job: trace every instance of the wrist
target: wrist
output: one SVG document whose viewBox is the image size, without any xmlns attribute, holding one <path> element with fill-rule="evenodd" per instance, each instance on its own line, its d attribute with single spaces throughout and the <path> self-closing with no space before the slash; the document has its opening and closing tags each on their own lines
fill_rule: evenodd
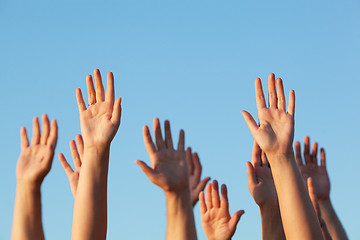
<svg viewBox="0 0 360 240">
<path fill-rule="evenodd" d="M 17 188 L 19 189 L 23 189 L 32 192 L 40 192 L 41 184 L 41 182 L 39 183 L 35 181 L 30 181 L 21 179 L 17 179 Z"/>
</svg>

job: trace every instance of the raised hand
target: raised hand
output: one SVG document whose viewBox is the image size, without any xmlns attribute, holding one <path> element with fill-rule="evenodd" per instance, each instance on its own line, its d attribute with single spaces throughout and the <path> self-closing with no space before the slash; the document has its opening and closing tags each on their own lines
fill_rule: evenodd
<svg viewBox="0 0 360 240">
<path fill-rule="evenodd" d="M 255 90 L 259 121 L 258 125 L 251 114 L 245 111 L 241 112 L 253 136 L 260 147 L 264 151 L 269 158 L 272 155 L 289 155 L 293 154 L 292 145 L 294 134 L 294 121 L 295 99 L 295 95 L 293 90 L 290 91 L 288 108 L 286 112 L 286 104 L 282 80 L 279 77 L 276 81 L 276 90 L 275 87 L 275 76 L 272 72 L 268 77 L 269 99 L 269 107 L 266 106 L 265 99 L 260 78 L 257 78 L 255 82 Z"/>
<path fill-rule="evenodd" d="M 50 170 L 51 168 L 53 158 L 57 140 L 57 124 L 55 120 L 53 120 L 50 127 L 48 116 L 44 114 L 42 117 L 43 126 L 42 124 L 42 133 L 40 133 L 39 119 L 36 117 L 33 121 L 33 133 L 32 140 L 30 146 L 25 126 L 21 130 L 21 153 L 17 163 L 16 173 L 18 182 L 24 182 L 34 184 L 40 186 L 43 180 Z"/>
<path fill-rule="evenodd" d="M 310 177 L 311 177 L 315 187 L 317 195 L 317 199 L 322 200 L 328 200 L 330 193 L 330 182 L 326 167 L 326 161 L 325 150 L 321 147 L 320 154 L 320 164 L 319 166 L 317 154 L 318 150 L 318 144 L 316 141 L 313 145 L 312 151 L 310 154 L 310 138 L 305 136 L 304 141 L 304 151 L 303 155 L 305 160 L 304 162 L 301 153 L 301 145 L 299 141 L 295 143 L 296 156 L 296 160 L 304 180 L 305 182 Z"/>
<path fill-rule="evenodd" d="M 231 218 L 229 211 L 229 207 L 226 184 L 221 185 L 221 200 L 220 198 L 218 188 L 218 184 L 216 180 L 211 183 L 207 184 L 206 191 L 206 202 L 205 199 L 204 192 L 200 192 L 199 197 L 200 210 L 201 216 L 201 220 L 204 231 L 206 235 L 209 240 L 227 240 L 231 239 L 235 232 L 236 228 L 241 216 L 244 214 L 244 210 L 237 211 Z"/>
<path fill-rule="evenodd" d="M 74 198 L 75 198 L 79 179 L 79 174 L 80 174 L 83 156 L 84 150 L 84 145 L 82 137 L 79 133 L 77 136 L 76 134 L 76 142 L 72 139 L 69 144 L 73 161 L 75 168 L 75 172 L 73 169 L 66 159 L 64 155 L 60 152 L 58 156 L 62 166 L 64 169 L 68 177 L 70 185 L 71 190 Z"/>
<path fill-rule="evenodd" d="M 278 199 L 275 186 L 270 167 L 268 160 L 265 153 L 260 149 L 256 142 L 254 142 L 252 156 L 252 163 L 247 162 L 247 168 L 248 184 L 249 190 L 255 201 L 259 207 L 264 207 L 264 206 L 272 208 L 279 208 Z"/>
<path fill-rule="evenodd" d="M 138 164 L 142 170 L 152 182 L 161 188 L 166 192 L 175 192 L 189 189 L 189 174 L 184 147 L 184 131 L 180 130 L 178 146 L 177 150 L 174 149 L 171 134 L 169 121 L 165 121 L 165 139 L 163 139 L 160 126 L 159 119 L 155 118 L 153 123 L 154 125 L 155 145 L 150 134 L 148 126 L 144 126 L 143 130 L 143 134 L 145 146 L 150 158 L 151 164 L 151 168 L 144 162 L 136 159 L 136 164 Z"/>
<path fill-rule="evenodd" d="M 76 92 L 77 101 L 80 114 L 80 125 L 85 147 L 94 147 L 96 148 L 105 146 L 108 147 L 115 135 L 120 125 L 121 109 L 121 98 L 119 98 L 114 102 L 114 80 L 112 72 L 109 72 L 107 76 L 107 82 L 106 97 L 105 94 L 99 69 L 95 69 L 94 73 L 95 83 L 95 89 L 94 86 L 92 76 L 88 75 L 86 79 L 87 84 L 89 107 L 87 109 L 84 101 L 81 90 L 78 88 Z"/>
<path fill-rule="evenodd" d="M 189 167 L 189 181 L 190 191 L 191 195 L 192 205 L 195 206 L 198 200 L 199 193 L 204 190 L 206 184 L 210 179 L 210 177 L 207 177 L 201 180 L 202 167 L 200 161 L 199 157 L 197 153 L 192 153 L 191 148 L 186 153 L 187 162 Z"/>
</svg>

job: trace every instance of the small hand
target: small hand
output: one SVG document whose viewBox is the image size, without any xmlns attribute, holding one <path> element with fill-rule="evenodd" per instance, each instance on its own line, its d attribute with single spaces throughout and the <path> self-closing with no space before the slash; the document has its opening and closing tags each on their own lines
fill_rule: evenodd
<svg viewBox="0 0 360 240">
<path fill-rule="evenodd" d="M 259 147 L 255 141 L 253 146 L 252 159 L 252 163 L 247 162 L 247 168 L 248 184 L 249 190 L 255 201 L 259 206 L 259 207 L 268 206 L 272 208 L 279 208 L 278 198 L 269 163 L 265 154 Z"/>
<path fill-rule="evenodd" d="M 18 181 L 34 184 L 40 186 L 43 180 L 50 170 L 51 168 L 54 152 L 56 146 L 57 138 L 57 124 L 54 119 L 51 124 L 51 129 L 47 115 L 44 114 L 42 117 L 43 126 L 42 127 L 42 135 L 40 132 L 39 119 L 34 117 L 33 124 L 33 135 L 32 137 L 31 146 L 29 146 L 29 142 L 25 126 L 21 129 L 20 133 L 21 137 L 21 153 L 17 163 L 16 173 Z"/>
<path fill-rule="evenodd" d="M 255 82 L 255 90 L 259 121 L 259 126 L 250 113 L 242 110 L 242 114 L 253 136 L 258 144 L 268 157 L 271 155 L 284 155 L 288 156 L 293 154 L 292 145 L 294 134 L 294 119 L 295 99 L 295 95 L 293 90 L 290 91 L 288 108 L 286 113 L 286 105 L 283 85 L 282 81 L 279 77 L 276 82 L 276 90 L 275 87 L 275 75 L 271 73 L 268 80 L 269 90 L 269 107 L 266 106 L 265 99 L 260 78 L 257 78 Z"/>
<path fill-rule="evenodd" d="M 195 206 L 198 200 L 199 193 L 204 190 L 206 184 L 210 179 L 210 177 L 207 177 L 201 180 L 202 167 L 200 161 L 198 154 L 196 152 L 194 153 L 191 152 L 191 148 L 190 147 L 186 153 L 186 156 L 189 169 L 189 183 L 191 195 L 192 205 Z"/>
<path fill-rule="evenodd" d="M 112 72 L 109 72 L 107 78 L 107 84 L 106 99 L 104 95 L 104 88 L 102 82 L 100 73 L 98 69 L 95 69 L 94 73 L 96 92 L 95 91 L 91 74 L 87 76 L 87 84 L 88 92 L 89 108 L 87 109 L 80 89 L 78 88 L 76 92 L 77 101 L 80 114 L 80 125 L 85 147 L 100 147 L 109 146 L 119 127 L 121 114 L 121 98 L 119 98 L 114 102 L 114 80 Z"/>
<path fill-rule="evenodd" d="M 200 192 L 199 197 L 200 210 L 201 216 L 201 220 L 204 231 L 206 235 L 209 240 L 229 240 L 234 235 L 236 228 L 241 216 L 245 212 L 242 210 L 238 211 L 231 217 L 229 212 L 229 208 L 226 185 L 223 184 L 221 187 L 221 201 L 220 198 L 218 188 L 218 184 L 215 179 L 211 185 L 211 183 L 207 184 L 206 191 L 206 203 L 205 200 L 204 192 Z"/>
<path fill-rule="evenodd" d="M 181 129 L 179 136 L 178 149 L 174 150 L 172 140 L 169 121 L 165 121 L 165 140 L 163 140 L 159 120 L 160 119 L 154 118 L 154 127 L 156 147 L 152 139 L 148 127 L 144 125 L 143 132 L 145 146 L 149 155 L 152 167 L 149 167 L 144 161 L 136 160 L 135 162 L 142 170 L 152 182 L 161 188 L 166 192 L 178 192 L 184 190 L 189 190 L 189 174 L 184 147 L 184 131 Z"/>
<path fill-rule="evenodd" d="M 310 153 L 310 141 L 309 137 L 304 137 L 304 155 L 305 165 L 303 162 L 301 154 L 301 150 L 300 143 L 296 142 L 295 146 L 296 152 L 296 159 L 301 173 L 305 182 L 310 177 L 311 177 L 315 187 L 317 194 L 317 198 L 320 200 L 328 200 L 330 192 L 330 182 L 328 174 L 326 168 L 326 159 L 325 152 L 323 148 L 320 151 L 320 165 L 318 165 L 317 154 L 318 150 L 318 144 L 315 142 L 313 145 L 312 153 Z"/>
<path fill-rule="evenodd" d="M 84 150 L 84 145 L 82 137 L 80 134 L 76 135 L 76 144 L 74 140 L 71 140 L 69 144 L 74 165 L 75 165 L 75 172 L 67 161 L 65 157 L 62 153 L 59 153 L 58 157 L 68 177 L 72 193 L 74 198 L 75 198 L 76 194 L 79 177 L 79 176 L 81 169 L 82 162 Z"/>
</svg>

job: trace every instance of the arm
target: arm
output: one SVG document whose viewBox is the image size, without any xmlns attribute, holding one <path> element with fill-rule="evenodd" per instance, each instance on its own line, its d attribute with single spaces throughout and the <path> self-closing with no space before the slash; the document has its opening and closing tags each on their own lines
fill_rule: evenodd
<svg viewBox="0 0 360 240">
<path fill-rule="evenodd" d="M 278 79 L 276 84 L 277 92 L 275 88 L 275 78 L 274 74 L 270 74 L 269 79 L 269 106 L 267 108 L 260 78 L 256 78 L 255 85 L 256 99 L 258 111 L 259 125 L 248 112 L 242 111 L 245 120 L 255 140 L 267 156 L 271 169 L 278 197 L 282 221 L 286 239 L 323 239 L 320 225 L 300 173 L 296 164 L 292 145 L 294 133 L 294 121 L 295 99 L 294 91 L 290 91 L 290 97 L 287 113 L 283 87 L 281 79 Z"/>
<path fill-rule="evenodd" d="M 198 201 L 199 193 L 204 190 L 205 187 L 207 183 L 210 179 L 210 177 L 207 177 L 201 180 L 202 166 L 201 167 L 200 159 L 197 153 L 191 153 L 191 148 L 189 154 L 187 154 L 187 161 L 189 169 L 189 184 L 191 195 L 192 205 L 195 206 Z"/>
<path fill-rule="evenodd" d="M 255 141 L 254 143 L 252 155 L 252 163 L 247 162 L 247 168 L 248 184 L 249 190 L 256 203 L 257 203 L 260 209 L 262 226 L 262 236 L 263 240 L 272 239 L 279 239 L 277 240 L 285 239 L 285 236 L 281 219 L 278 199 L 274 182 L 269 164 L 267 158 L 265 154 L 259 147 Z"/>
<path fill-rule="evenodd" d="M 191 199 L 189 185 L 189 172 L 186 158 L 190 157 L 191 151 L 189 147 L 185 155 L 184 144 L 184 130 L 180 131 L 178 147 L 177 150 L 174 149 L 171 134 L 169 121 L 165 121 L 165 140 L 163 140 L 159 121 L 158 119 L 154 119 L 154 126 L 156 147 L 151 137 L 148 126 L 144 126 L 143 133 L 145 146 L 149 155 L 152 167 L 149 167 L 145 162 L 137 160 L 136 162 L 151 181 L 162 189 L 165 193 L 166 198 L 167 220 L 167 224 L 166 239 L 171 240 L 190 240 L 197 239 Z"/>
<path fill-rule="evenodd" d="M 304 162 L 301 153 L 301 147 L 300 142 L 296 142 L 295 146 L 296 152 L 296 159 L 301 173 L 305 182 L 310 176 L 316 190 L 316 195 L 322 214 L 322 216 L 333 239 L 339 239 L 343 240 L 348 239 L 345 230 L 342 225 L 332 205 L 330 198 L 330 182 L 326 167 L 326 161 L 325 150 L 322 148 L 320 151 L 320 165 L 319 165 L 317 156 L 318 148 L 318 143 L 314 142 L 312 150 L 310 154 L 310 138 L 305 136 L 304 141 L 304 154 L 303 152 Z"/>
<path fill-rule="evenodd" d="M 16 240 L 35 239 L 44 239 L 41 216 L 41 184 L 51 168 L 53 157 L 57 139 L 57 125 L 55 120 L 52 121 L 50 130 L 48 117 L 43 114 L 43 128 L 41 136 L 38 118 L 34 118 L 33 129 L 33 137 L 30 147 L 25 127 L 21 128 L 21 153 L 18 160 L 16 172 L 17 178 L 17 184 L 12 232 L 12 239 Z"/>
<path fill-rule="evenodd" d="M 212 184 L 210 182 L 207 186 L 206 191 L 206 202 L 205 199 L 204 192 L 200 192 L 199 197 L 201 220 L 204 231 L 206 235 L 209 240 L 230 240 L 234 234 L 236 230 L 237 225 L 241 217 L 244 212 L 243 210 L 237 211 L 231 218 L 229 211 L 229 206 L 227 193 L 227 189 L 225 183 L 221 187 L 221 201 L 219 195 L 218 184 L 215 179 Z"/>
<path fill-rule="evenodd" d="M 84 146 L 83 156 L 76 193 L 74 207 L 72 233 L 72 239 L 106 239 L 107 225 L 107 182 L 109 158 L 110 144 L 116 133 L 120 124 L 121 110 L 121 97 L 114 102 L 114 80 L 111 72 L 108 73 L 107 80 L 107 89 L 105 98 L 104 89 L 99 71 L 97 68 L 94 72 L 96 92 L 95 91 L 93 81 L 91 75 L 87 75 L 87 80 L 89 107 L 87 109 L 82 96 L 81 90 L 77 89 L 76 95 L 80 114 L 80 123 Z"/>
</svg>

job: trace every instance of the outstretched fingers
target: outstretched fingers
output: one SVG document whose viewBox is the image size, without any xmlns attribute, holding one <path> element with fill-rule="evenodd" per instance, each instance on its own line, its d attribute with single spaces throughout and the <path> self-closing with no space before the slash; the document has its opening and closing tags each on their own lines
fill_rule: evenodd
<svg viewBox="0 0 360 240">
<path fill-rule="evenodd" d="M 151 180 L 152 182 L 155 177 L 154 176 L 155 174 L 153 169 L 148 166 L 145 162 L 138 160 L 135 161 L 135 162 L 141 169 L 150 180 Z"/>
<path fill-rule="evenodd" d="M 49 135 L 50 125 L 49 120 L 46 114 L 43 114 L 42 117 L 42 132 L 40 140 L 40 144 L 46 145 L 47 141 Z"/>
<path fill-rule="evenodd" d="M 51 128 L 49 136 L 47 141 L 47 145 L 50 146 L 51 149 L 54 150 L 56 146 L 58 134 L 58 128 L 56 120 L 52 120 L 51 124 Z"/>
<path fill-rule="evenodd" d="M 321 148 L 320 152 L 321 166 L 321 167 L 325 167 L 326 169 L 326 156 L 324 148 Z"/>
<path fill-rule="evenodd" d="M 95 83 L 96 93 L 96 102 L 104 101 L 104 89 L 101 76 L 99 69 L 95 69 L 94 72 Z"/>
<path fill-rule="evenodd" d="M 227 188 L 225 184 L 222 184 L 221 187 L 221 201 L 220 208 L 224 210 L 228 211 L 229 207 L 228 198 L 227 192 Z"/>
<path fill-rule="evenodd" d="M 74 140 L 71 140 L 69 144 L 70 146 L 71 153 L 75 167 L 75 169 L 80 169 L 81 167 L 81 160 L 78 149 L 77 148 L 76 144 Z"/>
<path fill-rule="evenodd" d="M 173 149 L 173 144 L 171 132 L 170 124 L 169 120 L 165 120 L 164 126 L 165 132 L 165 144 L 167 148 L 172 149 Z"/>
<path fill-rule="evenodd" d="M 261 150 L 256 141 L 254 141 L 252 155 L 252 164 L 255 166 L 261 166 L 262 163 L 261 158 Z"/>
<path fill-rule="evenodd" d="M 122 98 L 120 97 L 118 98 L 117 98 L 114 104 L 113 109 L 111 120 L 111 121 L 114 125 L 118 127 L 120 124 L 122 108 L 121 105 Z"/>
<path fill-rule="evenodd" d="M 114 98 L 115 94 L 114 87 L 114 80 L 113 73 L 110 71 L 107 75 L 107 83 L 106 96 L 106 100 L 107 102 L 114 103 Z"/>
<path fill-rule="evenodd" d="M 311 157 L 313 163 L 317 164 L 316 165 L 318 164 L 317 157 L 318 147 L 318 143 L 316 142 L 314 142 L 313 145 Z"/>
<path fill-rule="evenodd" d="M 260 78 L 256 78 L 255 83 L 255 88 L 256 102 L 258 110 L 258 111 L 263 108 L 266 108 L 266 103 L 263 91 L 261 80 Z"/>
<path fill-rule="evenodd" d="M 194 167 L 193 158 L 192 149 L 189 147 L 188 147 L 186 152 L 186 156 L 187 164 L 189 168 L 189 174 L 191 177 L 194 173 Z"/>
<path fill-rule="evenodd" d="M 219 208 L 220 206 L 220 202 L 219 191 L 218 182 L 215 180 L 213 180 L 212 185 L 212 206 L 216 208 Z"/>
<path fill-rule="evenodd" d="M 236 212 L 235 212 L 229 222 L 230 228 L 234 230 L 235 230 L 238 223 L 242 215 L 245 213 L 244 210 L 240 210 Z"/>
<path fill-rule="evenodd" d="M 268 92 L 269 108 L 277 108 L 277 100 L 278 102 L 277 95 L 275 85 L 275 77 L 274 73 L 271 73 L 268 78 Z"/>
<path fill-rule="evenodd" d="M 294 117 L 295 111 L 295 94 L 294 90 L 291 90 L 289 93 L 289 101 L 287 110 L 288 114 L 289 114 L 293 117 Z"/>
<path fill-rule="evenodd" d="M 212 184 L 210 183 L 208 183 L 206 187 L 206 205 L 207 209 L 209 209 L 213 208 L 212 203 Z"/>
<path fill-rule="evenodd" d="M 87 89 L 88 95 L 88 101 L 89 105 L 95 104 L 96 102 L 96 96 L 93 80 L 91 75 L 87 75 L 86 80 Z"/>
<path fill-rule="evenodd" d="M 241 111 L 241 113 L 243 116 L 245 121 L 253 136 L 255 136 L 255 133 L 256 131 L 259 127 L 254 119 L 251 114 L 246 111 L 242 110 L 244 111 Z"/>
<path fill-rule="evenodd" d="M 29 142 L 26 130 L 25 126 L 24 128 L 23 126 L 20 130 L 21 147 L 21 149 L 22 151 L 29 146 Z"/>
<path fill-rule="evenodd" d="M 61 152 L 60 154 L 59 152 L 58 157 L 63 168 L 68 177 L 72 176 L 71 175 L 74 171 L 70 165 L 67 161 L 65 157 Z"/>
<path fill-rule="evenodd" d="M 199 198 L 200 212 L 201 214 L 205 214 L 207 210 L 207 207 L 206 206 L 204 193 L 202 190 L 199 194 Z"/>
<path fill-rule="evenodd" d="M 80 88 L 77 88 L 76 91 L 76 96 L 78 107 L 80 113 L 86 110 L 86 106 L 84 101 L 83 98 L 82 93 Z"/>
<path fill-rule="evenodd" d="M 185 151 L 185 135 L 184 130 L 181 129 L 179 134 L 178 149 L 176 150 L 181 151 Z"/>
<path fill-rule="evenodd" d="M 40 140 L 40 129 L 39 120 L 36 116 L 33 120 L 33 133 L 32 138 L 31 145 L 34 145 L 39 144 Z"/>
<path fill-rule="evenodd" d="M 279 110 L 286 111 L 286 101 L 284 91 L 283 83 L 281 78 L 279 78 L 276 80 L 277 96 L 278 101 L 277 103 L 277 107 Z"/>
<path fill-rule="evenodd" d="M 301 146 L 300 142 L 297 141 L 295 144 L 295 147 L 296 157 L 297 164 L 299 167 L 304 165 L 303 164 L 301 153 Z"/>
<path fill-rule="evenodd" d="M 145 147 L 149 155 L 151 155 L 155 153 L 156 152 L 156 148 L 151 136 L 150 133 L 148 126 L 145 125 L 143 128 L 143 135 Z"/>
<path fill-rule="evenodd" d="M 153 121 L 154 131 L 156 145 L 159 150 L 164 149 L 166 148 L 162 135 L 159 119 L 157 118 L 156 117 Z"/>
</svg>

